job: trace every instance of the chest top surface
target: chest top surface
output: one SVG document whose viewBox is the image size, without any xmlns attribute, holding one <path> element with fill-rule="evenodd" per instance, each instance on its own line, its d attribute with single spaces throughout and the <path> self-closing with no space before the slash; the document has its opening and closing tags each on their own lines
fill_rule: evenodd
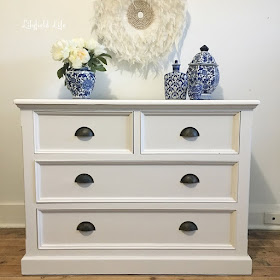
<svg viewBox="0 0 280 280">
<path fill-rule="evenodd" d="M 196 101 L 192 100 L 179 100 L 181 101 L 173 100 L 86 100 L 64 99 L 16 99 L 14 102 L 19 108 L 24 109 L 34 109 L 43 107 L 52 109 L 55 108 L 81 109 L 98 108 L 110 108 L 115 107 L 135 109 L 141 108 L 170 108 L 174 109 L 178 108 L 191 109 L 197 110 L 204 109 L 213 109 L 217 108 L 239 110 L 251 110 L 258 106 L 260 102 L 257 100 L 200 100 Z"/>
</svg>

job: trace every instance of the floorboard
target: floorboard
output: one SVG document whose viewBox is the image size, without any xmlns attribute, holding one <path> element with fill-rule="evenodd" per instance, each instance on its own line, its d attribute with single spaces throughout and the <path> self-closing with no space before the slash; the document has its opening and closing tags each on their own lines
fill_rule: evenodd
<svg viewBox="0 0 280 280">
<path fill-rule="evenodd" d="M 191 276 L 177 275 L 173 276 L 159 275 L 156 276 L 142 275 L 137 276 L 133 275 L 118 275 L 114 276 L 102 275 L 95 275 L 75 276 L 71 275 L 63 276 L 22 276 L 20 264 L 21 259 L 25 253 L 25 229 L 0 229 L 0 280 L 74 280 L 280 280 L 280 231 L 269 231 L 255 230 L 249 231 L 249 254 L 253 260 L 253 274 L 250 276 Z"/>
</svg>

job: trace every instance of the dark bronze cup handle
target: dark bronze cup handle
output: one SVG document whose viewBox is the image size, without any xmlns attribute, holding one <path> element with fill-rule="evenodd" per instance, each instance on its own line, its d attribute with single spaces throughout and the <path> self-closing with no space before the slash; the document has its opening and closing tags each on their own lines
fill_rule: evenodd
<svg viewBox="0 0 280 280">
<path fill-rule="evenodd" d="M 94 181 L 92 177 L 88 174 L 81 174 L 77 176 L 75 180 L 76 183 L 81 184 L 87 184 L 94 183 Z"/>
<path fill-rule="evenodd" d="M 77 230 L 81 232 L 90 232 L 95 231 L 95 227 L 92 223 L 88 222 L 82 222 L 77 226 Z"/>
<path fill-rule="evenodd" d="M 196 129 L 192 127 L 188 127 L 184 129 L 183 129 L 180 134 L 180 136 L 184 137 L 185 138 L 194 138 L 200 136 L 200 135 L 197 129 Z"/>
<path fill-rule="evenodd" d="M 192 174 L 187 174 L 183 176 L 180 182 L 184 184 L 196 184 L 200 182 L 199 178 L 196 175 Z"/>
<path fill-rule="evenodd" d="M 198 229 L 197 225 L 194 223 L 190 221 L 185 221 L 187 222 L 182 223 L 179 228 L 179 230 L 186 232 L 190 232 L 197 231 Z"/>
<path fill-rule="evenodd" d="M 83 127 L 79 128 L 75 133 L 75 136 L 80 137 L 92 137 L 94 136 L 94 132 L 89 128 L 87 127 Z"/>
</svg>

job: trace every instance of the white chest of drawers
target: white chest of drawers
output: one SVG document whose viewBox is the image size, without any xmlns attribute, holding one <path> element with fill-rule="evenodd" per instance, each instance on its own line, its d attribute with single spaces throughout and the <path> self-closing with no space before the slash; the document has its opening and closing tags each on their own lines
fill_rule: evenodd
<svg viewBox="0 0 280 280">
<path fill-rule="evenodd" d="M 253 266 L 247 252 L 247 231 L 251 146 L 252 110 L 258 105 L 259 101 L 136 101 L 52 100 L 15 100 L 16 105 L 21 109 L 23 142 L 26 215 L 26 254 L 22 260 L 22 274 L 250 274 Z"/>
</svg>

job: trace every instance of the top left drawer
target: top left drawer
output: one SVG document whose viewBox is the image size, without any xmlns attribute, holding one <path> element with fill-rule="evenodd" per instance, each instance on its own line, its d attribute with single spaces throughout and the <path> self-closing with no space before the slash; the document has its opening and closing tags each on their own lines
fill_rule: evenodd
<svg viewBox="0 0 280 280">
<path fill-rule="evenodd" d="M 71 113 L 43 112 L 34 112 L 34 133 L 35 153 L 91 153 L 129 154 L 133 153 L 133 112 L 95 112 L 81 113 L 75 112 Z"/>
</svg>

